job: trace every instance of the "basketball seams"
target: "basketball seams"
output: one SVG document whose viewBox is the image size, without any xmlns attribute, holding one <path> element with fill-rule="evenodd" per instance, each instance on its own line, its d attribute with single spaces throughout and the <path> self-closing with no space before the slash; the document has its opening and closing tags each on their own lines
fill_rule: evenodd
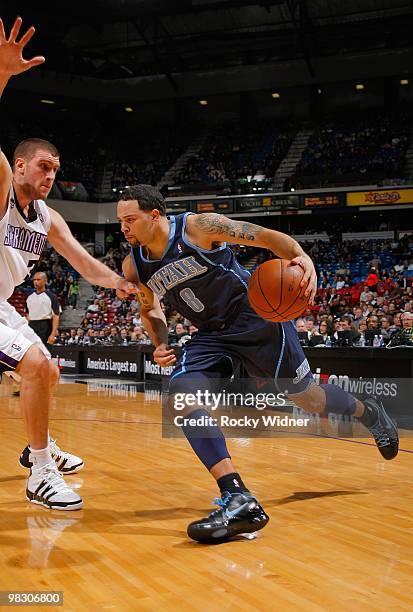
<svg viewBox="0 0 413 612">
<path fill-rule="evenodd" d="M 281 306 L 283 293 L 283 261 L 282 259 L 278 259 L 280 266 L 280 300 L 278 305 L 277 306 L 276 310 L 278 311 L 278 308 Z"/>
<path fill-rule="evenodd" d="M 264 313 L 269 314 L 273 311 L 272 307 L 269 303 L 271 310 L 266 310 L 252 298 L 252 293 L 253 291 L 259 294 L 266 299 L 262 292 L 261 287 L 259 287 L 259 292 L 257 287 L 258 281 L 258 275 L 256 270 L 252 276 L 249 284 L 248 291 L 248 298 L 252 306 L 254 302 L 254 306 L 253 307 L 255 311 L 257 309 Z M 268 304 L 268 300 L 267 301 Z"/>
<path fill-rule="evenodd" d="M 305 289 L 303 287 L 300 292 L 287 308 L 286 308 L 280 313 L 280 317 L 281 316 L 288 311 L 290 311 L 292 307 L 297 301 L 299 299 L 302 297 L 303 291 L 305 291 Z M 302 279 L 302 277 L 299 281 L 300 284 Z M 304 307 L 303 305 L 303 311 L 304 309 L 305 305 Z"/>
<path fill-rule="evenodd" d="M 300 287 L 303 273 L 299 279 L 299 271 L 287 270 L 290 262 L 278 258 L 279 264 L 272 260 L 264 263 L 255 270 L 251 277 L 248 289 L 248 297 L 251 305 L 255 311 L 265 319 L 274 323 L 280 323 L 292 320 L 301 314 L 304 310 L 307 304 L 304 294 L 305 289 Z M 278 279 L 280 291 L 279 302 L 276 309 L 272 304 L 263 289 L 263 284 L 267 286 L 270 298 L 275 293 L 271 281 L 274 277 Z M 293 290 L 294 294 L 298 289 L 298 294 L 294 297 L 292 302 L 286 307 L 282 304 L 283 298 L 283 294 L 287 298 L 283 290 L 284 281 L 289 284 L 293 283 Z M 302 306 L 299 306 L 299 300 L 304 300 Z M 263 308 L 262 305 L 268 305 L 269 309 Z M 294 284 L 298 279 L 298 283 L 294 288 Z M 283 306 L 283 310 L 279 310 L 280 306 Z"/>
<path fill-rule="evenodd" d="M 272 312 L 275 312 L 275 308 L 274 307 L 269 301 L 262 288 L 260 278 L 260 266 L 257 270 L 257 278 L 260 291 L 265 300 L 270 307 Z M 265 312 L 264 309 L 263 312 Z"/>
<path fill-rule="evenodd" d="M 257 268 L 252 277 L 254 283 L 259 285 L 260 296 L 262 296 L 270 307 L 272 310 L 266 310 L 262 308 L 253 300 L 250 294 L 248 296 L 251 304 L 256 311 L 258 311 L 254 307 L 254 303 L 257 309 L 263 313 L 271 315 L 272 314 L 279 317 L 279 313 L 274 309 L 272 305 L 267 298 L 262 289 L 261 284 L 259 273 L 261 268 Z M 272 320 L 271 318 L 266 320 Z M 271 321 L 274 322 L 279 322 L 277 321 Z"/>
</svg>

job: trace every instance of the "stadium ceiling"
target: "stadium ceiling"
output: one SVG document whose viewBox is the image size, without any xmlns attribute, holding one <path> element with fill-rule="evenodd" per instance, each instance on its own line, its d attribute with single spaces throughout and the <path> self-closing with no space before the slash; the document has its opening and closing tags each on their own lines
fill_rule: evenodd
<svg viewBox="0 0 413 612">
<path fill-rule="evenodd" d="M 94 92 L 108 100 L 145 99 L 215 93 L 240 88 L 250 89 L 322 82 L 330 78 L 351 78 L 354 67 L 354 77 L 365 77 L 376 69 L 378 59 L 383 75 L 411 70 L 412 58 L 413 3 L 407 0 L 202 0 L 101 0 L 59 2 L 57 10 L 51 10 L 49 2 L 20 2 L 18 8 L 25 24 L 33 23 L 39 32 L 31 44 L 30 52 L 46 54 L 47 64 L 35 74 L 28 74 L 23 81 L 27 87 L 36 89 L 42 72 L 43 88 L 53 94 L 53 78 L 56 91 L 62 94 L 69 81 L 72 93 L 90 97 Z M 8 26 L 15 16 L 15 9 L 5 6 L 0 12 Z M 132 86 L 145 83 L 145 94 Z"/>
</svg>

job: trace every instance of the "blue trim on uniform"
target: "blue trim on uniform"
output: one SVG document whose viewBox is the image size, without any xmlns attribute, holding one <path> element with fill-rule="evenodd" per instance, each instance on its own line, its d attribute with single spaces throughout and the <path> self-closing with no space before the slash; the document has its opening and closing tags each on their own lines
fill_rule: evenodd
<svg viewBox="0 0 413 612">
<path fill-rule="evenodd" d="M 285 333 L 284 328 L 282 323 L 280 323 L 283 336 L 282 343 L 282 344 L 279 357 L 275 372 L 274 379 L 274 380 L 277 385 L 277 381 L 279 372 L 281 366 L 284 353 L 285 345 Z"/>
<path fill-rule="evenodd" d="M 239 263 L 239 262 L 234 255 L 234 260 L 236 264 L 237 264 L 240 269 L 248 274 L 248 276 L 251 276 L 251 272 Z"/>
<path fill-rule="evenodd" d="M 214 249 L 205 249 L 201 247 L 190 242 L 185 238 L 186 222 L 188 216 L 194 214 L 194 213 L 189 212 L 184 214 L 182 227 L 181 236 L 183 241 L 188 247 L 192 248 L 197 251 L 205 253 L 213 253 L 218 252 L 227 248 L 227 244 L 226 242 L 221 246 Z"/>
<path fill-rule="evenodd" d="M 170 381 L 176 377 L 186 372 L 186 369 L 185 364 L 187 355 L 185 346 L 183 349 L 183 353 L 181 365 L 181 370 L 177 372 L 170 377 Z"/>
<path fill-rule="evenodd" d="M 216 267 L 220 267 L 225 271 L 233 273 L 240 281 L 244 286 L 247 290 L 248 289 L 248 285 L 234 270 L 227 268 L 222 264 L 220 263 L 216 263 L 212 261 L 208 258 L 201 252 L 199 252 L 200 257 L 201 257 L 211 265 Z"/>
<path fill-rule="evenodd" d="M 169 237 L 167 245 L 160 259 L 155 259 L 149 260 L 145 258 L 142 251 L 142 247 L 140 247 L 140 256 L 145 263 L 150 263 L 148 264 L 159 262 L 164 258 L 170 248 L 175 236 L 176 221 L 174 216 L 173 216 L 169 218 L 170 222 L 170 226 Z"/>
<path fill-rule="evenodd" d="M 134 253 L 133 248 L 132 246 L 130 252 L 130 253 L 132 260 L 137 276 L 138 282 L 141 282 L 138 268 Z"/>
</svg>

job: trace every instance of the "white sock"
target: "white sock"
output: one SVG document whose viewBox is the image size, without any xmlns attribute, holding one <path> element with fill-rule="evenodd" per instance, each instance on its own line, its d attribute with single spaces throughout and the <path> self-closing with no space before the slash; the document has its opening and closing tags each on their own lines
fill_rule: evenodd
<svg viewBox="0 0 413 612">
<path fill-rule="evenodd" d="M 47 464 L 53 461 L 50 451 L 49 447 L 42 449 L 34 449 L 30 448 L 30 459 L 33 464 L 33 469 L 40 469 Z"/>
</svg>

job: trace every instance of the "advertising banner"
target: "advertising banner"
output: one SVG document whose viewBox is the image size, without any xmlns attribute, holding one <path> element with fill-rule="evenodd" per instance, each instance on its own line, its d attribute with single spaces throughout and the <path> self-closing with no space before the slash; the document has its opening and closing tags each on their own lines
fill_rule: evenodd
<svg viewBox="0 0 413 612">
<path fill-rule="evenodd" d="M 114 347 L 85 347 L 83 351 L 83 373 L 103 377 L 128 378 L 136 380 L 142 380 L 142 354 L 137 347 Z"/>
<path fill-rule="evenodd" d="M 376 190 L 364 192 L 351 192 L 347 193 L 347 206 L 357 206 L 380 205 L 411 204 L 413 204 L 413 189 L 405 189 L 392 188 L 385 190 Z"/>
</svg>

